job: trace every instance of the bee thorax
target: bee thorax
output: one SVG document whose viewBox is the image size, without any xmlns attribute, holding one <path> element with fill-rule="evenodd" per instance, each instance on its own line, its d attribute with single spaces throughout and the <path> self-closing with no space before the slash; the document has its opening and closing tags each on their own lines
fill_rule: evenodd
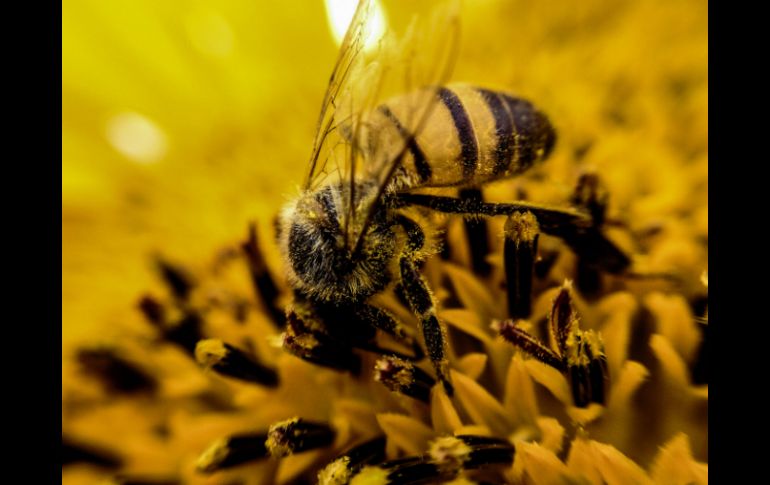
<svg viewBox="0 0 770 485">
<path fill-rule="evenodd" d="M 385 288 L 390 279 L 388 267 L 395 250 L 395 243 L 390 227 L 378 218 L 370 224 L 362 238 L 360 249 L 355 255 L 351 249 L 354 243 L 350 234 L 345 233 L 346 226 L 340 216 L 349 213 L 345 208 L 347 198 L 332 186 L 327 186 L 316 191 L 306 193 L 287 207 L 282 214 L 280 246 L 288 265 L 289 282 L 294 289 L 314 300 L 339 304 L 360 302 Z"/>
</svg>

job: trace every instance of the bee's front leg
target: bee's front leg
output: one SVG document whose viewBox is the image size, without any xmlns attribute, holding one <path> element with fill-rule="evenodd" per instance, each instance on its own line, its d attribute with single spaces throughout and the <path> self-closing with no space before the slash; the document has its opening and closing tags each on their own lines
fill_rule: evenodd
<svg viewBox="0 0 770 485">
<path fill-rule="evenodd" d="M 425 236 L 418 224 L 405 216 L 400 216 L 397 223 L 404 228 L 407 238 L 405 250 L 399 261 L 400 271 L 403 290 L 410 307 L 419 319 L 429 357 L 436 371 L 438 378 L 442 383 L 446 392 L 449 396 L 453 396 L 453 387 L 450 381 L 447 353 L 447 336 L 437 317 L 435 301 L 426 283 L 416 268 L 415 256 L 424 244 Z"/>
<path fill-rule="evenodd" d="M 436 371 L 438 379 L 442 382 L 448 396 L 453 396 L 453 387 L 450 381 L 447 354 L 446 333 L 438 321 L 434 299 L 426 284 L 416 268 L 413 261 L 407 256 L 403 256 L 400 260 L 400 269 L 403 287 L 412 311 L 418 316 L 422 330 L 429 357 Z"/>
</svg>

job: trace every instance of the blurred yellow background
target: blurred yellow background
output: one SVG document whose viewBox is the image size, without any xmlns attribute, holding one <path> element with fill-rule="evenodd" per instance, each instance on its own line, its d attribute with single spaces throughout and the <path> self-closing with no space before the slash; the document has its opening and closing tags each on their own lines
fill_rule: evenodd
<svg viewBox="0 0 770 485">
<path fill-rule="evenodd" d="M 117 335 L 132 321 L 137 294 L 154 283 L 148 257 L 155 251 L 183 261 L 208 260 L 220 245 L 242 239 L 249 220 L 257 220 L 262 231 L 270 231 L 271 218 L 303 178 L 319 106 L 338 48 L 329 27 L 323 0 L 296 2 L 244 1 L 124 1 L 64 0 L 62 7 L 62 330 L 64 345 L 96 336 Z M 574 150 L 591 146 L 585 163 L 599 168 L 611 186 L 635 185 L 626 196 L 621 189 L 613 194 L 619 204 L 633 195 L 638 203 L 632 210 L 672 216 L 683 207 L 702 206 L 694 223 L 707 234 L 706 190 L 699 191 L 702 200 L 691 200 L 689 191 L 668 190 L 687 180 L 707 180 L 707 4 L 706 0 L 545 2 L 482 0 L 462 4 L 462 46 L 453 80 L 504 88 L 534 100 L 550 114 L 561 135 L 551 164 L 556 167 L 574 163 Z M 386 15 L 404 15 L 410 1 L 384 2 Z M 274 270 L 280 274 L 277 252 L 266 244 Z"/>
</svg>

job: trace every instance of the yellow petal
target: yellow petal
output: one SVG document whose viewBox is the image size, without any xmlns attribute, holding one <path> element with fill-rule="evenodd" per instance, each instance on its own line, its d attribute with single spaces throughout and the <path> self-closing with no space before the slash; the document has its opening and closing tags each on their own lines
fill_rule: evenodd
<svg viewBox="0 0 770 485">
<path fill-rule="evenodd" d="M 488 357 L 486 354 L 478 353 L 469 353 L 460 358 L 456 366 L 466 375 L 472 379 L 477 380 L 481 375 L 486 365 Z"/>
<path fill-rule="evenodd" d="M 453 326 L 487 344 L 493 341 L 491 335 L 483 326 L 482 319 L 480 315 L 471 311 L 463 309 L 446 309 L 441 312 L 440 316 L 446 323 Z"/>
<path fill-rule="evenodd" d="M 593 450 L 591 446 L 591 442 L 581 437 L 577 437 L 571 444 L 570 451 L 566 463 L 568 469 L 573 473 L 586 479 L 589 483 L 599 485 L 603 484 L 602 478 L 594 458 Z"/>
<path fill-rule="evenodd" d="M 673 347 L 668 339 L 659 334 L 655 334 L 650 337 L 650 346 L 660 362 L 665 378 L 678 386 L 685 387 L 689 387 L 689 373 L 687 368 L 681 357 Z"/>
<path fill-rule="evenodd" d="M 371 404 L 361 400 L 345 399 L 340 399 L 335 401 L 334 406 L 334 413 L 336 418 L 343 420 L 359 435 L 374 435 L 379 429 L 375 413 Z"/>
<path fill-rule="evenodd" d="M 537 484 L 551 484 L 556 485 L 577 483 L 564 463 L 551 451 L 535 443 L 529 443 L 522 441 L 515 442 L 516 454 L 511 473 L 512 481 Z"/>
<path fill-rule="evenodd" d="M 531 377 L 537 382 L 545 387 L 560 401 L 566 406 L 571 406 L 573 403 L 571 392 L 568 382 L 561 373 L 557 370 L 540 362 L 533 359 L 526 359 L 525 365 Z"/>
<path fill-rule="evenodd" d="M 631 321 L 638 307 L 637 301 L 630 293 L 620 292 L 604 298 L 599 304 L 599 311 L 607 316 L 601 330 L 602 339 L 604 343 L 608 366 L 611 380 L 619 373 L 627 357 L 628 348 L 631 330 Z"/>
<path fill-rule="evenodd" d="M 455 395 L 465 411 L 475 423 L 487 426 L 497 434 L 502 435 L 506 435 L 512 431 L 512 424 L 503 406 L 483 387 L 476 382 L 466 376 L 455 371 L 450 371 L 452 380 L 455 387 Z"/>
<path fill-rule="evenodd" d="M 692 362 L 696 355 L 701 338 L 701 333 L 688 303 L 683 295 L 665 295 L 661 293 L 652 293 L 645 298 L 645 304 L 655 316 L 656 331 L 668 339 L 671 344 L 686 362 Z"/>
<path fill-rule="evenodd" d="M 652 485 L 652 482 L 643 469 L 615 448 L 613 446 L 592 441 L 591 444 L 594 458 L 597 468 L 601 474 L 604 482 L 608 485 Z"/>
<path fill-rule="evenodd" d="M 394 447 L 403 451 L 408 454 L 418 454 L 424 452 L 427 448 L 428 442 L 436 436 L 435 432 L 429 427 L 423 423 L 413 418 L 402 415 L 390 413 L 377 414 L 377 421 L 387 437 L 388 443 L 388 447 Z"/>
<path fill-rule="evenodd" d="M 550 417 L 542 417 L 537 419 L 537 424 L 541 431 L 541 436 L 539 443 L 545 448 L 557 454 L 561 451 L 563 447 L 565 430 L 558 420 Z"/>
<path fill-rule="evenodd" d="M 580 425 L 585 426 L 602 416 L 605 409 L 602 405 L 595 403 L 591 403 L 586 408 L 581 408 L 574 406 L 567 406 L 566 412 L 575 423 L 579 423 Z"/>
<path fill-rule="evenodd" d="M 654 461 L 650 469 L 650 474 L 657 485 L 684 485 L 691 484 L 704 485 L 708 483 L 708 464 L 696 462 L 693 458 L 688 437 L 683 433 L 678 433 L 663 446 Z"/>
<path fill-rule="evenodd" d="M 462 422 L 450 399 L 441 385 L 435 385 L 431 391 L 431 419 L 434 430 L 439 434 L 452 434 L 462 426 Z"/>
<path fill-rule="evenodd" d="M 515 355 L 511 360 L 506 378 L 505 391 L 503 403 L 505 409 L 511 417 L 511 421 L 517 426 L 528 425 L 534 425 L 539 412 L 535 395 L 534 385 L 525 365 L 524 359 L 519 355 Z"/>
<path fill-rule="evenodd" d="M 627 361 L 624 365 L 622 370 L 616 380 L 612 381 L 608 403 L 608 410 L 612 411 L 617 410 L 625 410 L 629 409 L 629 403 L 634 393 L 645 380 L 649 374 L 648 370 L 642 365 L 637 362 L 631 361 Z"/>
<path fill-rule="evenodd" d="M 488 320 L 496 315 L 494 308 L 498 308 L 501 306 L 495 304 L 488 288 L 483 284 L 471 273 L 466 269 L 457 266 L 452 264 L 446 264 L 444 268 L 456 291 L 459 299 L 464 307 L 477 314 L 484 320 Z"/>
<path fill-rule="evenodd" d="M 291 455 L 281 458 L 276 477 L 276 483 L 281 484 L 289 483 L 296 480 L 299 475 L 315 466 L 323 460 L 330 459 L 333 457 L 331 450 L 314 450 Z"/>
</svg>

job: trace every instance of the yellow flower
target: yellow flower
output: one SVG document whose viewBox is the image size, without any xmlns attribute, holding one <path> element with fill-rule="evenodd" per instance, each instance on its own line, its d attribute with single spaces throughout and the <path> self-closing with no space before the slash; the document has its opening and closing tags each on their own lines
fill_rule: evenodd
<svg viewBox="0 0 770 485">
<path fill-rule="evenodd" d="M 543 107 L 558 129 L 559 142 L 549 161 L 519 178 L 483 188 L 486 200 L 528 199 L 560 206 L 596 202 L 604 188 L 608 195 L 603 232 L 632 258 L 631 274 L 600 274 L 560 240 L 540 235 L 530 311 L 511 314 L 505 240 L 514 236 L 503 220 L 490 220 L 480 236 L 459 219 L 446 219 L 445 254 L 427 259 L 421 272 L 434 291 L 447 332 L 454 397 L 435 384 L 431 363 L 350 350 L 361 372 L 340 371 L 302 360 L 295 355 L 314 342 L 288 342 L 283 310 L 291 300 L 273 238 L 275 213 L 303 177 L 318 106 L 338 48 L 326 25 L 323 3 L 225 1 L 215 6 L 197 2 L 100 2 L 69 0 L 63 5 L 63 178 L 62 182 L 63 302 L 62 432 L 70 462 L 63 468 L 62 483 L 90 483 L 98 480 L 199 483 L 281 483 L 321 477 L 323 483 L 379 483 L 400 475 L 467 483 L 484 480 L 517 483 L 707 483 L 708 390 L 702 343 L 707 331 L 708 183 L 707 156 L 707 2 L 591 1 L 565 5 L 506 0 L 466 3 L 462 7 L 463 42 L 453 79 L 514 91 Z M 570 279 L 569 334 L 561 348 L 549 325 L 555 300 Z M 417 334 L 417 321 L 392 293 L 377 300 Z M 406 3 L 383 2 L 388 18 L 408 15 Z M 498 336 L 504 327 L 517 333 L 516 346 Z M 398 344 L 380 335 L 376 344 L 395 349 Z M 594 373 L 600 355 L 607 373 Z M 255 220 L 255 233 L 246 233 L 247 222 Z M 572 367 L 589 373 L 573 379 Z"/>
</svg>

